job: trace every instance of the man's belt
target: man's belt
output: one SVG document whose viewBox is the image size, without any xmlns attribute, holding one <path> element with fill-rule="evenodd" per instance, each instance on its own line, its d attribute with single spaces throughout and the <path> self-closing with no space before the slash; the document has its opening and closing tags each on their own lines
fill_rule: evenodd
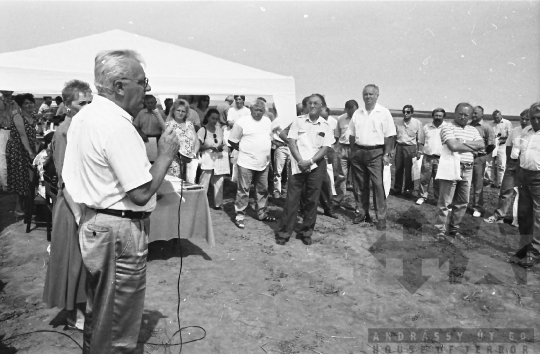
<svg viewBox="0 0 540 354">
<path fill-rule="evenodd" d="M 133 219 L 144 219 L 150 216 L 151 212 L 139 212 L 128 210 L 124 210 L 104 209 L 92 209 L 97 213 L 98 213 L 115 216 L 124 218 Z"/>
<path fill-rule="evenodd" d="M 356 147 L 363 150 L 368 150 L 383 149 L 384 147 L 384 145 L 380 145 L 370 146 L 360 145 L 356 144 Z"/>
<path fill-rule="evenodd" d="M 413 144 L 409 144 L 401 143 L 397 143 L 397 145 L 404 146 L 416 146 Z"/>
<path fill-rule="evenodd" d="M 427 157 L 436 158 L 440 158 L 440 155 L 424 155 Z"/>
</svg>

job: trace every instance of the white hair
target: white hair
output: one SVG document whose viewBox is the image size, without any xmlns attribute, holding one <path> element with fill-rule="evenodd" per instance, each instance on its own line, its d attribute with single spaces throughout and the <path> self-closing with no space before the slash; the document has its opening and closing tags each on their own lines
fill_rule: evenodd
<svg viewBox="0 0 540 354">
<path fill-rule="evenodd" d="M 255 106 L 262 107 L 264 112 L 266 112 L 266 105 L 264 101 L 257 99 L 251 103 L 250 108 L 254 108 L 257 107 Z"/>
<path fill-rule="evenodd" d="M 95 58 L 95 66 L 94 71 L 95 79 L 94 83 L 97 89 L 98 93 L 113 93 L 113 86 L 115 81 L 124 78 L 131 78 L 132 70 L 130 63 L 131 60 L 135 60 L 144 65 L 144 61 L 140 54 L 132 50 L 105 50 L 98 53 Z"/>
</svg>

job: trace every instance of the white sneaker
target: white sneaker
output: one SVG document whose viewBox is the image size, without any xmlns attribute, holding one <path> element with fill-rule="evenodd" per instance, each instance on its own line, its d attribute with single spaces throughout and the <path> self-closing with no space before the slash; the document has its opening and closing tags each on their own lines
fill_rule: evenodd
<svg viewBox="0 0 540 354">
<path fill-rule="evenodd" d="M 511 223 L 511 226 L 518 228 L 519 226 L 518 222 L 515 222 L 515 221 Z"/>
<path fill-rule="evenodd" d="M 504 223 L 504 219 L 500 218 L 502 219 L 497 218 L 495 215 L 493 215 L 486 219 L 484 219 L 484 222 L 491 223 Z"/>
<path fill-rule="evenodd" d="M 473 217 L 481 217 L 481 212 L 479 211 L 474 211 L 473 213 Z"/>
<path fill-rule="evenodd" d="M 425 199 L 422 197 L 420 198 L 416 201 L 417 206 L 418 205 L 422 205 L 424 203 Z"/>
</svg>

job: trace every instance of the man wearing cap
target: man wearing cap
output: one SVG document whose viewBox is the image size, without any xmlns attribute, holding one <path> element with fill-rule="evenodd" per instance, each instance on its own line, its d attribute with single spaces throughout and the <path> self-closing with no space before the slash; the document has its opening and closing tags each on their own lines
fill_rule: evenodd
<svg viewBox="0 0 540 354">
<path fill-rule="evenodd" d="M 0 192 L 7 192 L 7 171 L 6 148 L 10 133 L 11 120 L 14 114 L 20 112 L 20 108 L 12 98 L 13 91 L 0 90 L 1 95 L 0 100 Z"/>
<path fill-rule="evenodd" d="M 358 213 L 352 223 L 368 222 L 372 221 L 369 215 L 370 179 L 373 186 L 374 201 L 378 222 L 376 226 L 378 230 L 386 230 L 386 196 L 383 183 L 383 165 L 390 165 L 390 154 L 395 142 L 396 130 L 393 118 L 388 109 L 378 104 L 379 89 L 376 85 L 370 84 L 363 89 L 363 98 L 365 106 L 355 111 L 349 125 L 350 134 L 349 139 L 352 155 L 352 166 L 354 186 L 361 205 L 357 207 Z"/>
</svg>

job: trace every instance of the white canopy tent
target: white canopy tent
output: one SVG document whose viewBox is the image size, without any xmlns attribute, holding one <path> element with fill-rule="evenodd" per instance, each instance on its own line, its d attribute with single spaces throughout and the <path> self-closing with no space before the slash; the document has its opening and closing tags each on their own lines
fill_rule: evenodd
<svg viewBox="0 0 540 354">
<path fill-rule="evenodd" d="M 36 94 L 48 94 L 60 92 L 66 82 L 72 79 L 80 79 L 93 84 L 94 57 L 99 51 L 107 49 L 133 49 L 142 55 L 146 63 L 145 71 L 152 89 L 150 93 L 156 95 L 194 94 L 199 95 L 227 95 L 231 94 L 252 95 L 272 95 L 278 114 L 290 122 L 296 116 L 294 79 L 242 65 L 189 49 L 119 30 L 110 31 L 64 42 L 20 51 L 0 54 L 0 89 L 6 90 L 30 92 Z"/>
</svg>

